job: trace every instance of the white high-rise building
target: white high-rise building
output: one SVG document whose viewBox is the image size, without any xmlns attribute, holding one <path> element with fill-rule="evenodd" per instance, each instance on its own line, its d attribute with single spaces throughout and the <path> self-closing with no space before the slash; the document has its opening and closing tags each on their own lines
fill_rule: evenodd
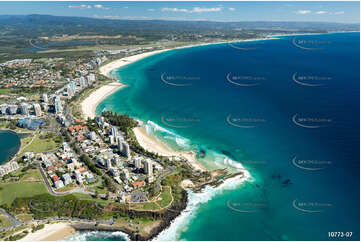
<svg viewBox="0 0 361 242">
<path fill-rule="evenodd" d="M 72 91 L 74 94 L 76 91 L 76 86 L 74 81 L 70 81 L 68 85 L 69 87 Z"/>
<path fill-rule="evenodd" d="M 130 148 L 128 144 L 128 143 L 123 141 L 122 144 L 122 153 L 125 157 L 130 158 Z"/>
<path fill-rule="evenodd" d="M 33 104 L 34 109 L 36 117 L 37 116 L 41 116 L 42 114 L 42 113 L 40 105 L 36 103 L 37 104 Z"/>
<path fill-rule="evenodd" d="M 108 170 L 112 168 L 111 159 L 109 158 L 107 159 L 106 160 L 106 167 Z"/>
<path fill-rule="evenodd" d="M 135 157 L 134 160 L 134 166 L 137 168 L 141 168 L 142 164 L 142 158 L 140 157 Z"/>
<path fill-rule="evenodd" d="M 56 96 L 54 100 L 55 112 L 58 113 L 62 113 L 63 109 L 61 101 L 59 96 Z"/>
<path fill-rule="evenodd" d="M 123 140 L 119 135 L 117 138 L 116 136 L 117 143 L 117 147 L 121 153 L 123 150 L 123 146 L 122 142 L 123 144 Z"/>
<path fill-rule="evenodd" d="M 43 101 L 44 103 L 48 103 L 48 97 L 46 93 L 45 92 L 42 96 Z"/>
<path fill-rule="evenodd" d="M 111 135 L 115 137 L 117 137 L 117 130 L 115 126 L 112 126 L 111 131 Z"/>
<path fill-rule="evenodd" d="M 47 103 L 42 103 L 42 107 L 44 111 L 44 112 L 48 112 L 49 107 Z"/>
<path fill-rule="evenodd" d="M 29 107 L 27 103 L 21 103 L 20 106 L 21 114 L 25 115 L 29 115 Z"/>
<path fill-rule="evenodd" d="M 16 105 L 10 105 L 8 106 L 9 114 L 13 115 L 17 114 L 18 106 Z"/>
<path fill-rule="evenodd" d="M 89 74 L 87 77 L 88 83 L 92 83 L 96 81 L 95 76 L 94 74 Z"/>
<path fill-rule="evenodd" d="M 0 106 L 0 110 L 3 115 L 6 115 L 7 114 L 8 104 L 1 104 Z"/>
<path fill-rule="evenodd" d="M 148 173 L 148 176 L 153 176 L 153 167 L 152 160 L 150 159 L 146 159 L 144 163 L 145 163 L 144 166 L 144 170 L 147 175 Z"/>
<path fill-rule="evenodd" d="M 66 88 L 67 92 L 69 96 L 73 96 L 74 94 L 74 92 L 69 83 Z"/>
<path fill-rule="evenodd" d="M 111 136 L 110 134 L 109 139 L 110 144 L 113 144 L 111 145 L 115 144 L 115 138 L 112 134 Z"/>
</svg>

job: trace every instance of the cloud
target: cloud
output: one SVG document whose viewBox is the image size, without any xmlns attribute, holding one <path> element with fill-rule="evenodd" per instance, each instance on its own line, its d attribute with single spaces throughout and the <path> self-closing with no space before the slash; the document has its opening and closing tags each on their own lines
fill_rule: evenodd
<svg viewBox="0 0 361 242">
<path fill-rule="evenodd" d="M 152 12 L 156 10 L 154 9 L 147 9 L 147 11 L 152 11 Z"/>
<path fill-rule="evenodd" d="M 199 13 L 206 12 L 218 12 L 222 10 L 223 9 L 219 7 L 215 8 L 206 8 L 194 7 L 192 11 L 193 12 Z"/>
<path fill-rule="evenodd" d="M 69 5 L 68 8 L 73 8 L 86 9 L 90 9 L 93 7 L 91 5 L 87 5 L 83 4 L 81 5 Z"/>
<path fill-rule="evenodd" d="M 94 8 L 108 10 L 111 8 L 105 7 L 103 5 L 99 4 L 96 5 L 92 5 L 94 6 Z"/>
<path fill-rule="evenodd" d="M 235 11 L 235 8 L 228 8 L 229 11 Z"/>
<path fill-rule="evenodd" d="M 316 14 L 326 14 L 328 12 L 324 11 L 317 11 Z"/>
<path fill-rule="evenodd" d="M 194 7 L 193 9 L 177 8 L 171 8 L 165 7 L 161 9 L 164 12 L 176 12 L 191 13 L 195 13 L 212 12 L 218 12 L 222 10 L 222 8 L 220 7 L 212 8 L 208 8 Z"/>
<path fill-rule="evenodd" d="M 187 9 L 175 8 L 170 8 L 167 7 L 160 9 L 164 12 L 168 12 L 166 11 L 171 12 L 187 12 L 191 11 Z"/>
<path fill-rule="evenodd" d="M 309 10 L 299 10 L 295 13 L 299 14 L 303 14 L 302 15 L 306 14 L 310 14 L 312 12 Z"/>
</svg>

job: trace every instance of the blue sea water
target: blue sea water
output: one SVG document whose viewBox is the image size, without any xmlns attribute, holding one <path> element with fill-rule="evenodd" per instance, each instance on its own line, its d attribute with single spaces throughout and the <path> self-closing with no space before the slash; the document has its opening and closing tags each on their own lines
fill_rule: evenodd
<svg viewBox="0 0 361 242">
<path fill-rule="evenodd" d="M 0 165 L 8 161 L 11 157 L 17 153 L 21 145 L 20 137 L 14 132 L 10 131 L 0 131 Z"/>
<path fill-rule="evenodd" d="M 127 114 L 143 121 L 148 131 L 175 149 L 198 151 L 200 161 L 210 169 L 242 163 L 253 177 L 243 184 L 228 184 L 221 189 L 208 188 L 201 194 L 190 193 L 190 204 L 185 213 L 156 239 L 163 240 L 348 240 L 359 240 L 360 236 L 360 179 L 359 140 L 360 38 L 359 33 L 337 33 L 331 34 L 281 37 L 265 41 L 210 45 L 169 51 L 149 57 L 115 71 L 111 74 L 128 85 L 103 101 L 96 111 L 109 110 Z M 331 238 L 328 232 L 344 232 L 343 237 Z"/>
</svg>

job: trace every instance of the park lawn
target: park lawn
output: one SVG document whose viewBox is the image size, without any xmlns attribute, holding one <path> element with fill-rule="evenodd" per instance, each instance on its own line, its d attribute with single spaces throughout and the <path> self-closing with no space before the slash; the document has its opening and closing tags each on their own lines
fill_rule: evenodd
<svg viewBox="0 0 361 242">
<path fill-rule="evenodd" d="M 36 136 L 32 143 L 23 150 L 22 149 L 22 153 L 29 152 L 33 152 L 35 153 L 40 152 L 44 152 L 48 151 L 53 150 L 60 146 L 60 144 L 56 143 L 53 138 L 40 138 L 39 134 L 38 136 Z"/>
<path fill-rule="evenodd" d="M 160 196 L 158 197 L 162 199 L 156 202 L 163 208 L 167 206 L 172 202 L 172 198 L 171 189 L 169 186 L 163 186 L 163 190 Z"/>
<path fill-rule="evenodd" d="M 11 222 L 9 218 L 3 215 L 0 215 L 0 228 L 5 228 L 10 226 L 11 224 Z"/>
<path fill-rule="evenodd" d="M 154 202 L 145 202 L 143 203 L 131 203 L 130 208 L 137 210 L 158 210 L 160 209 L 159 205 L 158 205 Z"/>
<path fill-rule="evenodd" d="M 33 182 L 14 182 L 16 183 L 4 184 L 0 184 L 0 205 L 5 204 L 11 204 L 15 198 L 20 197 L 30 197 L 41 194 L 47 193 L 46 187 L 43 183 Z"/>
<path fill-rule="evenodd" d="M 40 172 L 38 169 L 30 169 L 25 172 L 24 172 L 22 177 L 21 177 L 20 181 L 38 181 L 42 179 Z"/>
</svg>

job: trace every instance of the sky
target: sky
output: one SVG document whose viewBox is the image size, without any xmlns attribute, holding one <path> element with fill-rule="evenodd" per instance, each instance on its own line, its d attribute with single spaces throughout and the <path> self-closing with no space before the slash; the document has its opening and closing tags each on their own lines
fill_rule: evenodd
<svg viewBox="0 0 361 242">
<path fill-rule="evenodd" d="M 312 21 L 350 23 L 360 23 L 360 2 L 290 2 L 225 2 L 221 1 L 217 2 L 170 2 L 162 1 L 154 2 L 150 1 L 142 2 L 130 2 L 84 1 L 50 2 L 44 1 L 32 2 L 28 1 L 24 2 L 4 2 L 0 1 L 0 15 L 16 15 L 39 14 L 45 14 L 61 16 L 77 16 L 97 18 L 116 19 L 128 19 L 149 20 L 153 19 L 170 20 L 197 20 L 220 21 Z"/>
</svg>

